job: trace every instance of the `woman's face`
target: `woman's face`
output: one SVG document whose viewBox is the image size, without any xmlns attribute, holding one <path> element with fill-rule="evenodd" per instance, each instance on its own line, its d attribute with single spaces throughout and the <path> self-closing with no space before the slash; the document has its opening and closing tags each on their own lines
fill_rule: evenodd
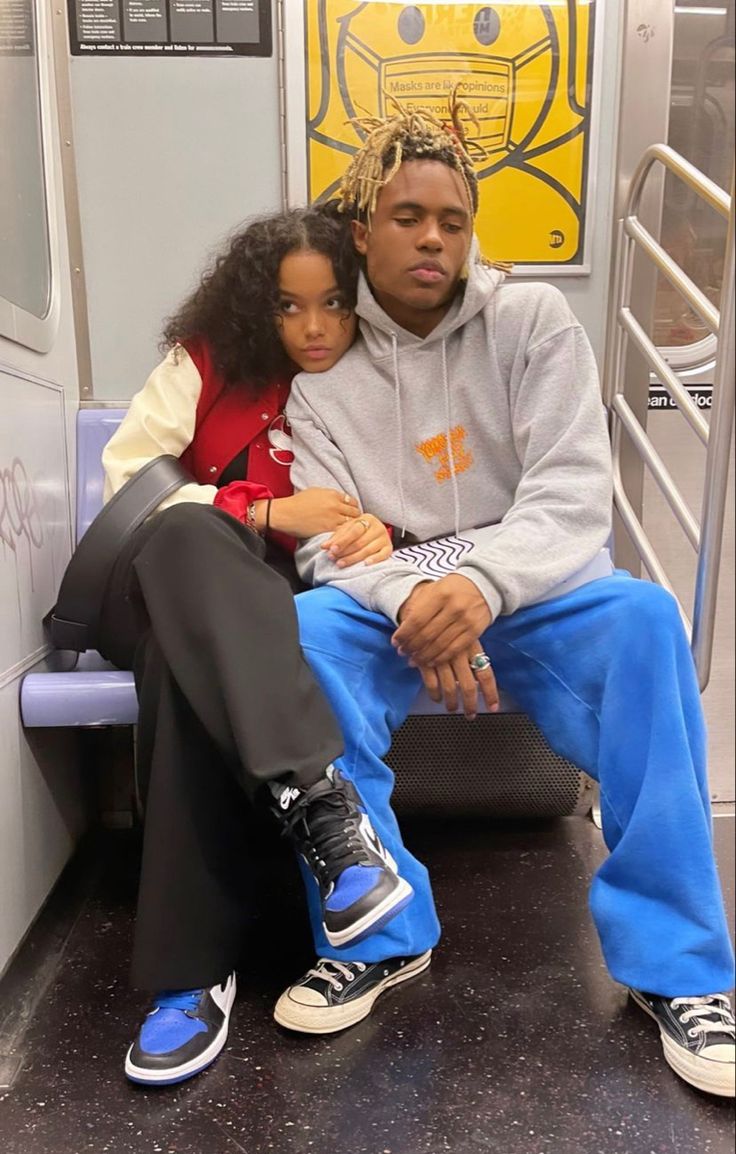
<svg viewBox="0 0 736 1154">
<path fill-rule="evenodd" d="M 282 261 L 279 270 L 279 305 L 276 319 L 280 337 L 287 355 L 303 372 L 321 372 L 331 368 L 349 348 L 355 336 L 356 322 L 355 314 L 347 307 L 337 283 L 332 263 L 325 255 L 309 250 L 299 250 L 290 252 Z"/>
</svg>

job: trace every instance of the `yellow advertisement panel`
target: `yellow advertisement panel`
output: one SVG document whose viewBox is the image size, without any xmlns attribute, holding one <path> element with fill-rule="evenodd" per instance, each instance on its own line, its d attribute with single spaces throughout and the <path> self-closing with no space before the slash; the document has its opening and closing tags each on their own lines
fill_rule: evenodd
<svg viewBox="0 0 736 1154">
<path fill-rule="evenodd" d="M 581 265 L 583 258 L 595 0 L 551 0 L 546 4 L 502 2 L 487 6 L 477 3 L 429 3 L 410 5 L 372 0 L 305 0 L 308 191 L 310 201 L 334 195 L 349 159 L 366 135 L 353 118 L 386 114 L 390 97 L 408 110 L 422 106 L 441 119 L 448 119 L 448 94 L 459 81 L 460 95 L 479 125 L 467 124 L 468 134 L 484 151 L 474 159 L 481 194 L 477 230 L 485 255 L 523 265 Z"/>
</svg>

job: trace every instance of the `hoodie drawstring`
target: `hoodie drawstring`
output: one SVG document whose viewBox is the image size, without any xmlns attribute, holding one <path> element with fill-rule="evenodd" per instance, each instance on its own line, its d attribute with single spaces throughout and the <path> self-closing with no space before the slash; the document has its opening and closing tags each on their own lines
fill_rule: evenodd
<svg viewBox="0 0 736 1154">
<path fill-rule="evenodd" d="M 459 489 L 456 475 L 454 451 L 451 433 L 451 404 L 447 358 L 446 339 L 443 337 L 441 346 L 442 356 L 443 382 L 445 403 L 446 433 L 453 493 L 455 536 L 459 536 L 460 530 L 460 508 Z"/>
<path fill-rule="evenodd" d="M 396 334 L 392 332 L 391 335 L 395 390 L 394 395 L 395 415 L 397 435 L 397 447 L 398 469 L 397 483 L 399 492 L 401 516 L 401 537 L 406 534 L 406 506 L 403 488 L 403 426 L 401 404 L 401 387 L 398 358 L 398 340 Z"/>
<path fill-rule="evenodd" d="M 398 464 L 397 481 L 400 501 L 401 521 L 401 537 L 406 534 L 406 505 L 403 487 L 403 424 L 401 404 L 401 384 L 398 357 L 398 340 L 395 333 L 391 333 L 393 366 L 395 387 L 394 396 Z M 453 493 L 455 536 L 460 534 L 460 500 L 455 465 L 455 460 L 451 429 L 451 408 L 446 339 L 443 338 L 441 346 L 447 444 Z"/>
</svg>

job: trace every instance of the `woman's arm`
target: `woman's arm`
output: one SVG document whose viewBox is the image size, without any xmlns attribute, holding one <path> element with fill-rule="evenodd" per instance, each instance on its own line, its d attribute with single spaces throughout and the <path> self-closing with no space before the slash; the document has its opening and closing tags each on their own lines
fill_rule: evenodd
<svg viewBox="0 0 736 1154">
<path fill-rule="evenodd" d="M 175 345 L 151 374 L 143 388 L 133 398 L 127 414 L 116 432 L 103 450 L 102 461 L 106 476 L 104 494 L 105 502 L 147 462 L 161 455 L 170 454 L 179 458 L 193 441 L 196 425 L 197 407 L 202 389 L 202 380 L 197 366 L 183 345 Z M 186 484 L 162 502 L 157 511 L 161 511 L 177 503 L 194 502 L 221 507 L 241 521 L 246 521 L 248 503 L 271 496 L 265 485 L 237 482 L 221 489 L 211 484 Z"/>
<path fill-rule="evenodd" d="M 143 388 L 133 397 L 128 412 L 117 430 L 103 450 L 102 461 L 105 474 L 104 500 L 108 501 L 144 464 L 160 455 L 169 454 L 179 458 L 190 444 L 194 435 L 197 405 L 202 387 L 200 374 L 183 346 L 175 346 L 157 368 L 152 372 Z M 212 504 L 217 491 L 214 485 L 187 484 L 161 504 L 161 509 L 182 501 Z"/>
<path fill-rule="evenodd" d="M 369 564 L 384 560 L 392 553 L 392 544 L 388 530 L 375 516 L 362 512 L 357 499 L 347 493 L 332 489 L 312 487 L 295 494 L 291 497 L 257 502 L 254 506 L 257 529 L 262 530 L 267 516 L 269 527 L 285 532 L 301 541 L 322 533 L 331 534 L 324 545 L 332 559 L 342 568 L 364 561 Z"/>
</svg>

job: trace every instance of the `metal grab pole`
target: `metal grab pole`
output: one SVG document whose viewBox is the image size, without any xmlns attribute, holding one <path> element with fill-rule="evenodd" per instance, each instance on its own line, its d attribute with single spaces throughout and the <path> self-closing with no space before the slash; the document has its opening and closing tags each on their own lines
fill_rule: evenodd
<svg viewBox="0 0 736 1154">
<path fill-rule="evenodd" d="M 701 518 L 701 543 L 697 571 L 693 620 L 692 648 L 701 691 L 707 686 L 710 674 L 727 486 L 726 482 L 734 416 L 734 376 L 736 369 L 734 338 L 735 300 L 734 291 L 735 239 L 733 194 L 734 182 L 732 177 L 732 190 L 720 306 L 721 323 L 713 385 L 713 401 Z"/>
<path fill-rule="evenodd" d="M 667 145 L 655 144 L 646 149 L 634 173 L 619 228 L 613 320 L 616 326 L 607 378 L 606 401 L 612 420 L 615 506 L 635 548 L 653 580 L 672 590 L 663 568 L 624 490 L 620 461 L 623 429 L 632 439 L 676 515 L 691 544 L 699 545 L 691 639 L 691 647 L 701 691 L 707 686 L 710 673 L 734 410 L 734 374 L 736 367 L 734 344 L 735 275 L 733 181 L 731 196 Z M 713 407 L 709 425 L 698 411 L 680 381 L 630 309 L 634 252 L 637 248 L 658 268 L 718 336 L 717 356 L 713 384 Z M 648 172 L 657 162 L 673 173 L 728 222 L 720 306 L 717 310 L 636 218 Z M 703 496 L 699 526 L 685 506 L 675 485 L 625 400 L 624 365 L 629 341 L 656 373 L 700 441 L 707 446 Z"/>
</svg>

